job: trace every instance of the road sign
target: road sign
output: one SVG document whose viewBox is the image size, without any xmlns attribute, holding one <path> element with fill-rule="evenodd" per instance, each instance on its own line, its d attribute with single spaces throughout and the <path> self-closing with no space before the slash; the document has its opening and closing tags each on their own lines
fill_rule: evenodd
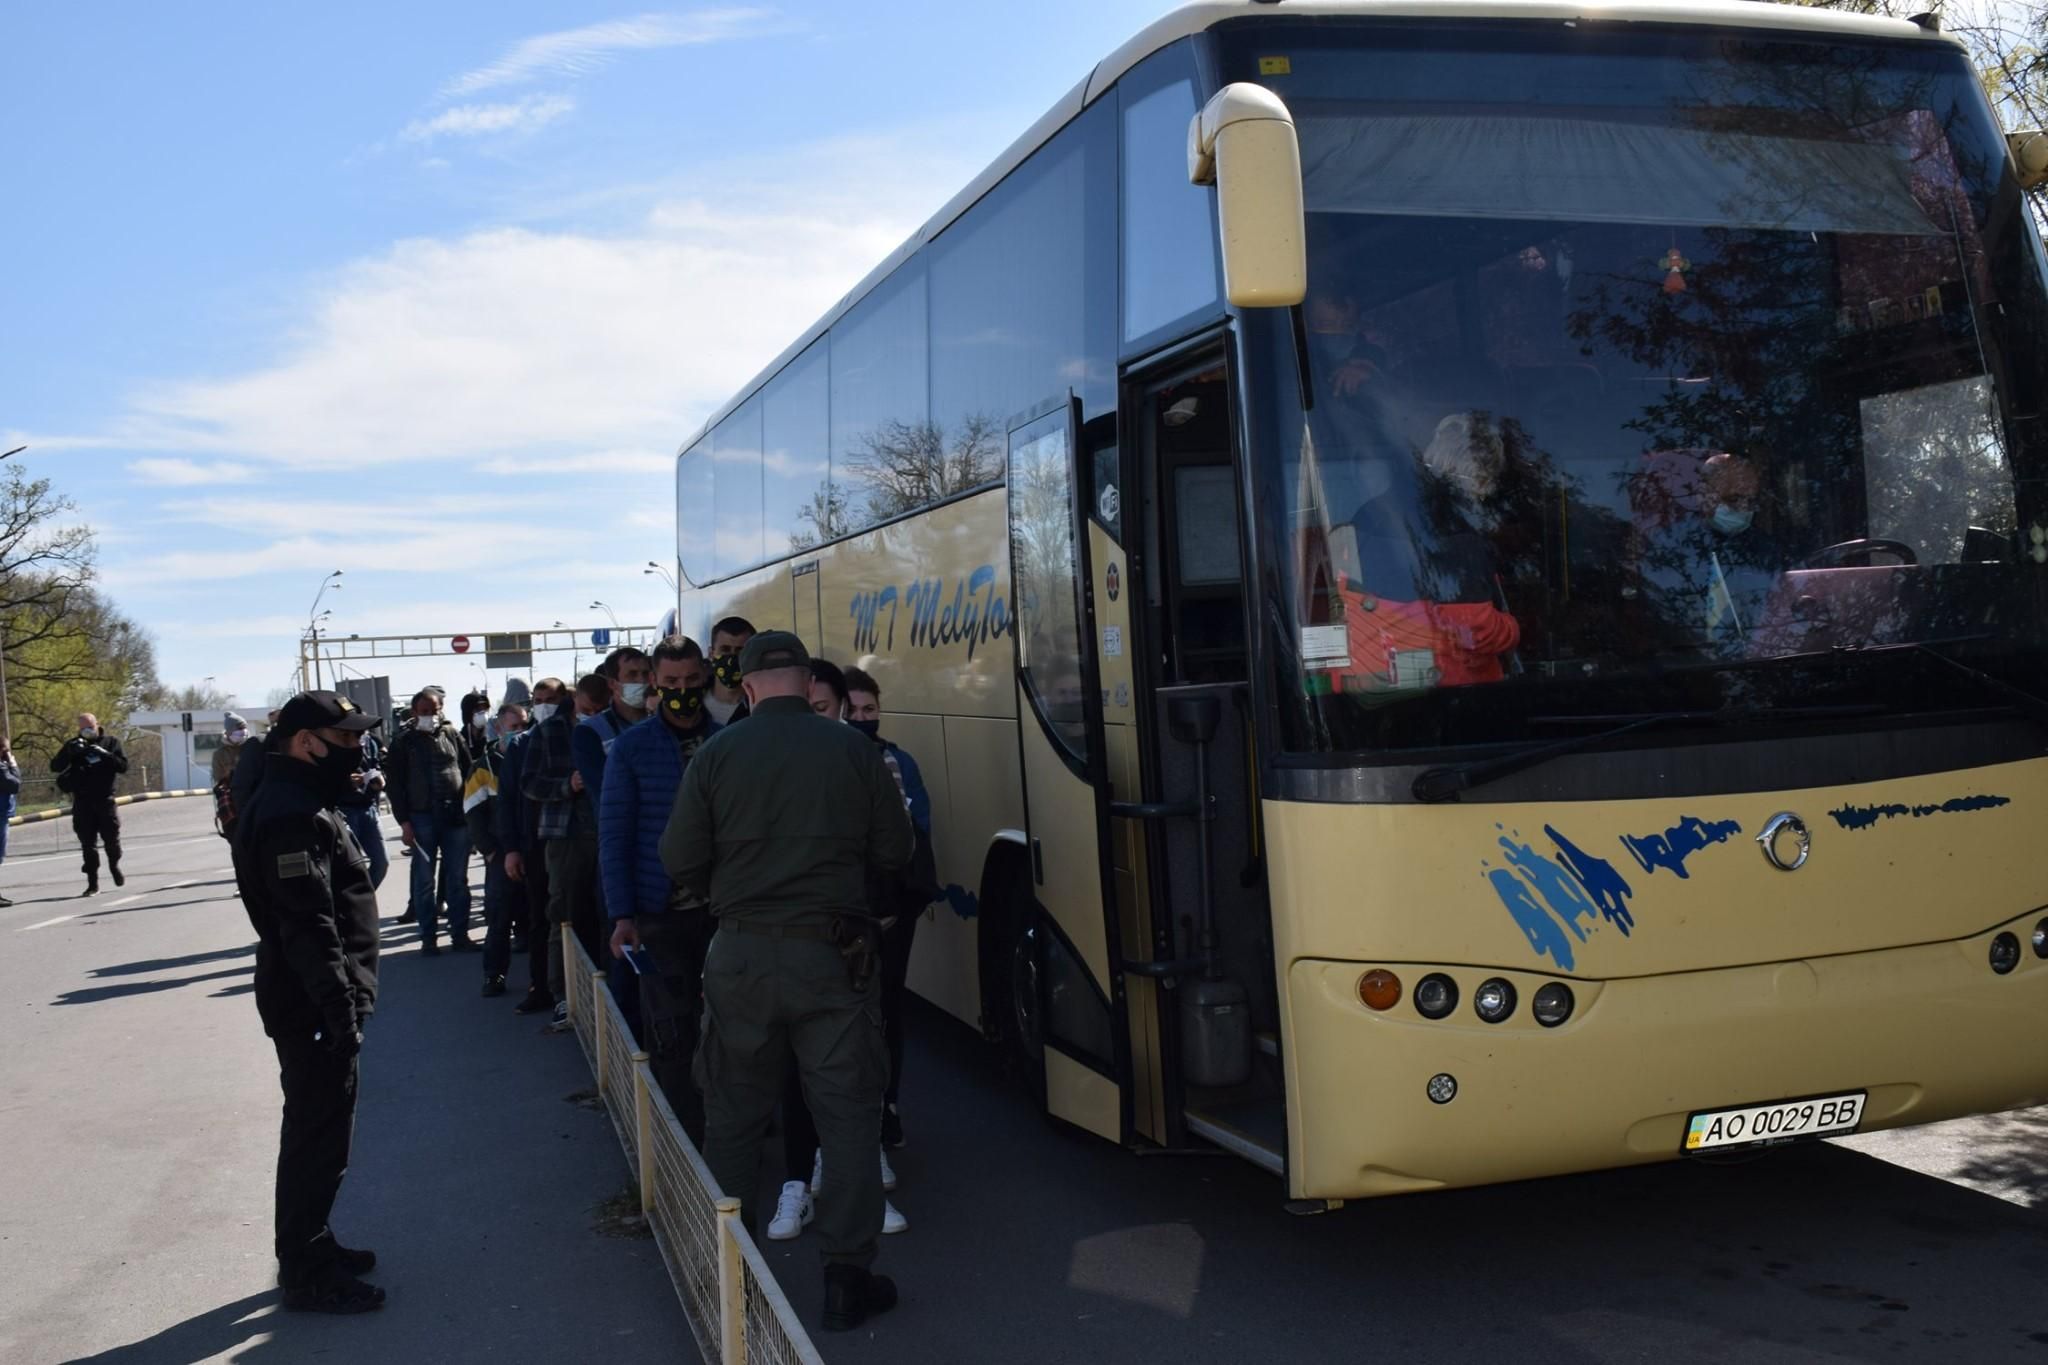
<svg viewBox="0 0 2048 1365">
<path fill-rule="evenodd" d="M 454 653 L 461 654 L 467 653 L 471 645 L 468 636 L 458 635 L 451 638 L 451 648 Z"/>
<path fill-rule="evenodd" d="M 601 649 L 608 648 L 610 644 L 611 632 L 609 628 L 598 628 L 591 631 L 591 647 Z"/>
<path fill-rule="evenodd" d="M 486 666 L 493 669 L 532 668 L 532 637 L 530 633 L 487 634 L 485 641 Z"/>
</svg>

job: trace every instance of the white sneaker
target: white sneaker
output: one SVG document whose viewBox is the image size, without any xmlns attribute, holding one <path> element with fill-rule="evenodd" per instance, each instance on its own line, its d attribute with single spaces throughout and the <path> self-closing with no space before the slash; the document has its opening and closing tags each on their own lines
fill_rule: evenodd
<svg viewBox="0 0 2048 1365">
<path fill-rule="evenodd" d="M 904 1232 L 908 1227 L 907 1218 L 889 1201 L 885 1200 L 885 1213 L 882 1233 L 886 1235 Z"/>
<path fill-rule="evenodd" d="M 781 1186 L 775 1214 L 768 1226 L 767 1237 L 771 1240 L 790 1240 L 796 1238 L 815 1217 L 815 1207 L 810 1194 L 802 1181 L 788 1181 Z"/>
<path fill-rule="evenodd" d="M 820 1187 L 822 1179 L 822 1148 L 814 1154 L 814 1165 L 809 1184 L 810 1190 L 813 1195 L 817 1193 Z"/>
<path fill-rule="evenodd" d="M 894 1191 L 898 1185 L 898 1179 L 888 1159 L 886 1149 L 880 1151 L 880 1168 L 882 1184 L 885 1191 Z"/>
</svg>

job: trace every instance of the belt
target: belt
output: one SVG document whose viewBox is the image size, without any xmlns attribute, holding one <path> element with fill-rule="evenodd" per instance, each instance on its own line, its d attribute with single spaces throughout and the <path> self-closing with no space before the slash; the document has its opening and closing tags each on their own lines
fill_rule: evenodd
<svg viewBox="0 0 2048 1365">
<path fill-rule="evenodd" d="M 812 925 L 771 925 L 740 919 L 730 919 L 721 917 L 717 922 L 720 930 L 758 936 L 786 939 L 810 940 L 832 943 L 838 942 L 828 927 Z"/>
</svg>

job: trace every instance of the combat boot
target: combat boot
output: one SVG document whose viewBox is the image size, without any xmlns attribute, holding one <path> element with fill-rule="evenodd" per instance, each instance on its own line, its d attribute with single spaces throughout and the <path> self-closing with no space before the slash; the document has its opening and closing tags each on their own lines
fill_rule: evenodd
<svg viewBox="0 0 2048 1365">
<path fill-rule="evenodd" d="M 99 890 L 99 884 L 97 870 L 87 872 L 87 883 L 83 896 L 95 896 Z"/>
<path fill-rule="evenodd" d="M 875 1274 L 855 1265 L 838 1263 L 826 1265 L 823 1325 L 827 1331 L 846 1331 L 857 1327 L 870 1316 L 886 1312 L 896 1305 L 898 1296 L 894 1282 L 885 1276 Z"/>
<path fill-rule="evenodd" d="M 125 885 L 125 878 L 122 872 L 118 861 L 110 859 L 108 865 L 112 880 L 116 887 L 121 887 Z"/>
</svg>

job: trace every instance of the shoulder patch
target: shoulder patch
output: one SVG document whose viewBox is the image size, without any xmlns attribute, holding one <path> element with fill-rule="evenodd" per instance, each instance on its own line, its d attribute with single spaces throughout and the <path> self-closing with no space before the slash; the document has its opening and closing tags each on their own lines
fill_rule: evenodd
<svg viewBox="0 0 2048 1365">
<path fill-rule="evenodd" d="M 282 879 L 313 876 L 313 869 L 310 853 L 305 851 L 279 855 L 277 859 L 277 875 Z"/>
</svg>

